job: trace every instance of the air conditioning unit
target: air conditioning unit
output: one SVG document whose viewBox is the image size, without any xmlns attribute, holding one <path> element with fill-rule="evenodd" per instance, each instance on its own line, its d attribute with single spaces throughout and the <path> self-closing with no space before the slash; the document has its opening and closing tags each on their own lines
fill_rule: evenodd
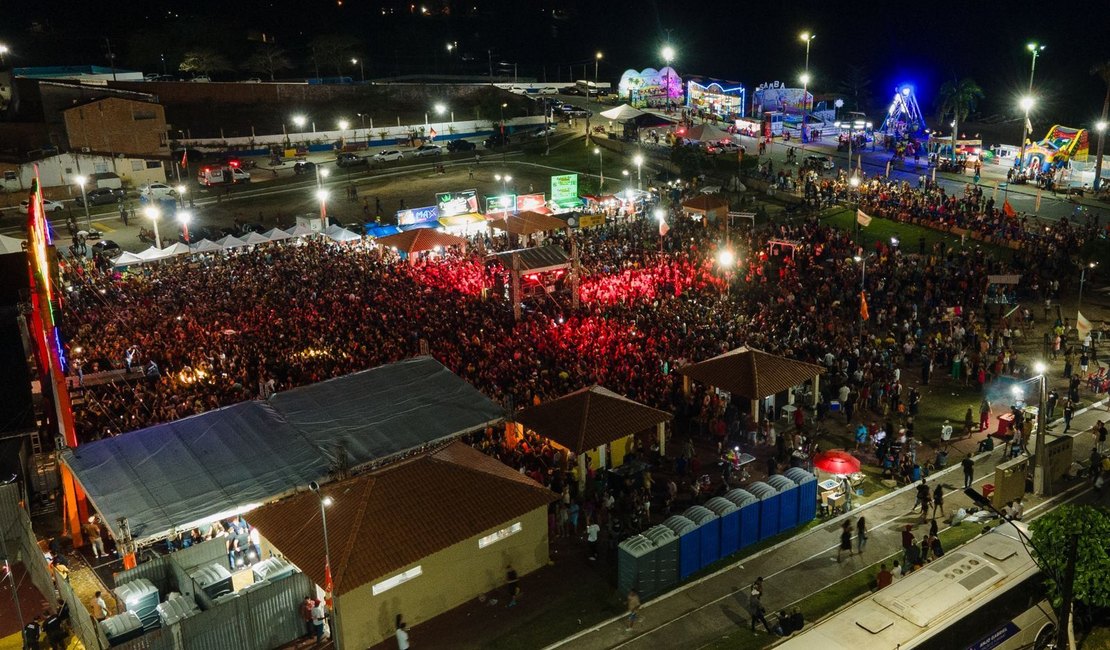
<svg viewBox="0 0 1110 650">
<path fill-rule="evenodd" d="M 81 150 L 84 153 L 90 153 L 91 151 L 92 150 L 88 147 L 82 147 Z"/>
</svg>

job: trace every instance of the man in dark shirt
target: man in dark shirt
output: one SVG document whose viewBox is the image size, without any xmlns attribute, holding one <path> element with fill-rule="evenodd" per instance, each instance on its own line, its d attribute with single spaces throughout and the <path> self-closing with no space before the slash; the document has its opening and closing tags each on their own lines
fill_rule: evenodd
<svg viewBox="0 0 1110 650">
<path fill-rule="evenodd" d="M 971 487 L 973 480 L 973 472 L 974 462 L 969 452 L 961 463 L 964 475 L 965 488 Z"/>
<path fill-rule="evenodd" d="M 24 646 L 24 650 L 39 650 L 40 646 L 39 641 L 42 628 L 43 616 L 39 615 L 25 625 L 23 629 Z"/>
</svg>

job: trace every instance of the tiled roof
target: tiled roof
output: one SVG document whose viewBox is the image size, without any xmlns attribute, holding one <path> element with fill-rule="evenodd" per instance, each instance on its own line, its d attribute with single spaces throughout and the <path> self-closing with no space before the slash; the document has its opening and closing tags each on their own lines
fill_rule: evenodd
<svg viewBox="0 0 1110 650">
<path fill-rule="evenodd" d="M 466 245 L 467 239 L 441 232 L 432 228 L 419 228 L 377 239 L 377 243 L 386 247 L 395 248 L 408 254 L 430 250 L 440 247 L 445 247 L 457 245 Z"/>
<path fill-rule="evenodd" d="M 409 459 L 357 477 L 323 486 L 321 492 L 335 501 L 327 509 L 327 523 L 335 594 L 339 594 L 388 576 L 450 546 L 497 527 L 555 500 L 557 495 L 500 462 L 456 440 L 440 450 Z M 244 516 L 270 543 L 318 584 L 323 586 L 325 558 L 319 500 L 316 493 L 306 492 L 257 509 Z"/>
<path fill-rule="evenodd" d="M 519 235 L 529 235 L 539 232 L 568 228 L 567 222 L 555 217 L 531 211 L 525 211 L 515 215 L 510 215 L 502 219 L 490 221 L 492 227 Z"/>
<path fill-rule="evenodd" d="M 515 421 L 576 453 L 585 451 L 630 435 L 653 429 L 657 424 L 671 419 L 671 414 L 638 403 L 597 385 L 573 392 L 557 399 L 524 409 L 515 417 Z"/>
<path fill-rule="evenodd" d="M 824 372 L 824 368 L 817 365 L 769 354 L 752 348 L 742 347 L 711 359 L 679 368 L 678 372 L 694 380 L 727 391 L 733 395 L 755 400 L 770 396 L 807 381 Z"/>
</svg>

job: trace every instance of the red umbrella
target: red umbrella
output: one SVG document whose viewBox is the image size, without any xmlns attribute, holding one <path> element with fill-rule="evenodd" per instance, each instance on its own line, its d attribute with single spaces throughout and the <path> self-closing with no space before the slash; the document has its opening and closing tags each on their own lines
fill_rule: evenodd
<svg viewBox="0 0 1110 650">
<path fill-rule="evenodd" d="M 860 471 L 860 461 L 849 453 L 842 450 L 831 450 L 822 452 L 815 456 L 813 462 L 815 467 L 823 471 L 834 474 L 852 474 Z"/>
</svg>

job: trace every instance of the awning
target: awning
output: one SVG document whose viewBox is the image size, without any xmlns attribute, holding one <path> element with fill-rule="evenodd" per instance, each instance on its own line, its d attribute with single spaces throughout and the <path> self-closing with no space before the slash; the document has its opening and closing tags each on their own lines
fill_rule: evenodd
<svg viewBox="0 0 1110 650">
<path fill-rule="evenodd" d="M 584 206 L 585 202 L 580 198 L 576 197 L 574 198 L 563 199 L 555 201 L 555 204 L 562 209 L 571 209 Z"/>
<path fill-rule="evenodd" d="M 366 227 L 366 234 L 371 237 L 378 238 L 400 233 L 401 229 L 396 226 L 390 225 L 377 225 L 373 226 Z"/>
<path fill-rule="evenodd" d="M 465 213 L 461 214 L 441 217 L 437 220 L 443 227 L 450 227 L 467 226 L 486 222 L 486 216 L 476 213 Z"/>
</svg>

